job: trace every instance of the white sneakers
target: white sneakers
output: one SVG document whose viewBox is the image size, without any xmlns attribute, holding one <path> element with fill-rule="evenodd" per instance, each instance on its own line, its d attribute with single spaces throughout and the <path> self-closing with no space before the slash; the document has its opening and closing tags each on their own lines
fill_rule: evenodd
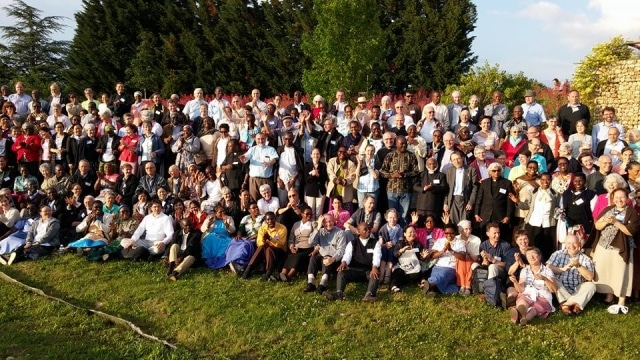
<svg viewBox="0 0 640 360">
<path fill-rule="evenodd" d="M 627 314 L 628 312 L 628 307 L 621 305 L 620 305 L 615 304 L 608 307 L 607 310 L 610 314 Z"/>
</svg>

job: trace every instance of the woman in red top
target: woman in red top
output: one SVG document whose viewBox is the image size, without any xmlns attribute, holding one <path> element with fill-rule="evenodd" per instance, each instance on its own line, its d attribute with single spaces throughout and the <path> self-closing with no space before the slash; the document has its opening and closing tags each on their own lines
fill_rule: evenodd
<svg viewBox="0 0 640 360">
<path fill-rule="evenodd" d="M 119 147 L 120 154 L 119 159 L 121 164 L 130 164 L 132 167 L 132 172 L 135 176 L 137 174 L 138 162 L 138 156 L 136 152 L 136 148 L 139 140 L 139 135 L 137 135 L 137 127 L 132 124 L 128 124 L 125 129 L 125 136 L 120 140 Z"/>
<path fill-rule="evenodd" d="M 39 172 L 38 168 L 39 164 L 41 150 L 41 138 L 36 134 L 34 125 L 30 123 L 26 123 L 22 125 L 23 133 L 17 137 L 15 142 L 12 146 L 12 150 L 16 153 L 17 161 L 21 164 L 26 165 L 29 171 L 29 174 L 36 176 Z"/>
</svg>

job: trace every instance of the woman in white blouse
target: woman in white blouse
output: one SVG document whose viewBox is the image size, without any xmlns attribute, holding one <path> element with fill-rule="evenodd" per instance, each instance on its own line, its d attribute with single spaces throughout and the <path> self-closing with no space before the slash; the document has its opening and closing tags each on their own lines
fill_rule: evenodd
<svg viewBox="0 0 640 360">
<path fill-rule="evenodd" d="M 490 130 L 491 126 L 491 117 L 486 116 L 481 119 L 480 124 L 480 130 L 473 135 L 472 140 L 478 145 L 484 146 L 487 153 L 487 159 L 494 159 L 494 150 L 498 150 L 498 145 L 499 137 L 495 132 Z"/>
</svg>

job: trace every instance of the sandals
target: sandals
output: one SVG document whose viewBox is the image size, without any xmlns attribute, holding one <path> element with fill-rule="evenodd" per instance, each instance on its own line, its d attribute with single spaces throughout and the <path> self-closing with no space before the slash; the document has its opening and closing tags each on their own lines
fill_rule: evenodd
<svg viewBox="0 0 640 360">
<path fill-rule="evenodd" d="M 607 308 L 607 312 L 608 312 L 611 314 L 617 315 L 618 314 L 627 314 L 628 312 L 628 307 L 621 305 L 613 304 L 615 305 L 612 305 Z"/>
</svg>

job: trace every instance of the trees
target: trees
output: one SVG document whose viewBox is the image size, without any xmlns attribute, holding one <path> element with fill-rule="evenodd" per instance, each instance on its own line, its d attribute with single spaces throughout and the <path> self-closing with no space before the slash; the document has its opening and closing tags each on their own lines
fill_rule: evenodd
<svg viewBox="0 0 640 360">
<path fill-rule="evenodd" d="M 521 72 L 516 74 L 512 74 L 500 69 L 498 64 L 491 66 L 487 61 L 485 64 L 476 68 L 461 76 L 455 85 L 447 86 L 444 99 L 450 99 L 450 94 L 455 90 L 459 90 L 463 96 L 463 102 L 467 103 L 470 96 L 474 94 L 478 96 L 480 104 L 484 106 L 490 102 L 493 91 L 497 90 L 503 93 L 502 103 L 507 105 L 511 109 L 516 105 L 522 104 L 524 99 L 524 94 L 526 90 L 543 88 L 543 85 L 536 80 L 528 78 Z"/>
<path fill-rule="evenodd" d="M 415 88 L 440 89 L 457 81 L 459 76 L 469 70 L 477 60 L 471 51 L 471 45 L 474 37 L 469 35 L 475 28 L 477 13 L 475 5 L 470 0 L 452 0 L 448 1 L 428 0 L 379 0 L 382 11 L 380 22 L 385 30 L 386 42 L 384 59 L 377 71 L 375 88 L 379 91 L 401 92 L 410 86 Z"/>
<path fill-rule="evenodd" d="M 15 26 L 0 26 L 2 37 L 6 41 L 6 45 L 0 48 L 0 56 L 2 63 L 0 70 L 7 79 L 21 80 L 32 88 L 47 89 L 51 81 L 63 81 L 62 71 L 65 67 L 64 61 L 68 48 L 68 42 L 54 40 L 50 37 L 64 28 L 63 22 L 65 18 L 61 16 L 53 16 L 41 17 L 41 10 L 30 6 L 21 0 L 15 0 L 12 4 L 2 7 L 8 18 L 15 18 Z"/>
<path fill-rule="evenodd" d="M 314 3 L 313 12 L 317 25 L 312 33 L 303 37 L 302 47 L 304 54 L 311 59 L 311 68 L 304 71 L 302 80 L 305 90 L 313 94 L 319 94 L 328 95 L 341 87 L 349 97 L 361 92 L 369 91 L 373 80 L 374 66 L 382 60 L 383 39 L 383 32 L 378 20 L 380 16 L 379 8 L 375 0 L 364 0 L 355 2 L 335 0 L 329 0 Z"/>
<path fill-rule="evenodd" d="M 630 59 L 632 55 L 632 51 L 630 47 L 624 44 L 625 42 L 621 35 L 613 38 L 608 42 L 598 44 L 592 48 L 592 52 L 581 61 L 576 68 L 571 85 L 571 88 L 579 91 L 581 101 L 586 104 L 592 109 L 595 109 L 593 101 L 598 89 L 609 80 L 600 70 L 608 65 L 617 61 Z"/>
</svg>

